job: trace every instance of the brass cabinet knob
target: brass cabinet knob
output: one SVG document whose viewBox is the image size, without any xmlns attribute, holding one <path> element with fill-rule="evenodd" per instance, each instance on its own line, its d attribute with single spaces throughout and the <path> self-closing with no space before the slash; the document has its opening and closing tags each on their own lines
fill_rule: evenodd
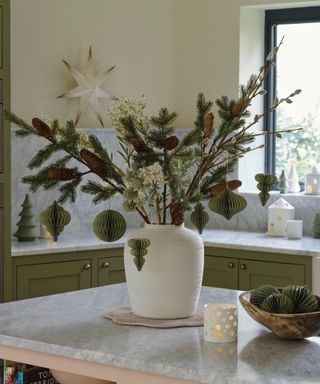
<svg viewBox="0 0 320 384">
<path fill-rule="evenodd" d="M 241 264 L 240 267 L 241 270 L 244 270 L 248 267 L 244 264 Z"/>
<path fill-rule="evenodd" d="M 89 264 L 85 264 L 83 268 L 85 270 L 90 270 L 91 269 L 91 265 Z"/>
<path fill-rule="evenodd" d="M 229 268 L 234 268 L 234 263 L 232 262 L 231 261 L 228 265 Z"/>
<path fill-rule="evenodd" d="M 104 262 L 102 265 L 103 268 L 108 268 L 109 267 L 109 263 L 108 262 Z"/>
</svg>

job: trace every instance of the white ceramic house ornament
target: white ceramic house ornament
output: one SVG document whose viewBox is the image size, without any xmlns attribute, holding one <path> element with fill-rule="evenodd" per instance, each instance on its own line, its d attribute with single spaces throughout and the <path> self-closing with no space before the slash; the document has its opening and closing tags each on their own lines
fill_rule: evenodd
<svg viewBox="0 0 320 384">
<path fill-rule="evenodd" d="M 315 165 L 314 165 L 308 174 L 306 174 L 305 181 L 305 193 L 308 194 L 320 194 L 320 170 L 319 166 Z"/>
<path fill-rule="evenodd" d="M 288 203 L 284 198 L 280 198 L 273 204 L 268 208 L 268 235 L 273 236 L 286 236 L 286 220 L 294 220 L 294 207 Z"/>
<path fill-rule="evenodd" d="M 300 191 L 299 177 L 298 176 L 295 165 L 293 164 L 292 164 L 288 177 L 288 193 L 299 193 Z"/>
</svg>

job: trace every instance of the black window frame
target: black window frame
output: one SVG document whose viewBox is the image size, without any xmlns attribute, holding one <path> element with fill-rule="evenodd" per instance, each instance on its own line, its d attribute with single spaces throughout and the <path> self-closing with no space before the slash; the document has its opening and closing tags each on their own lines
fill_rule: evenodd
<svg viewBox="0 0 320 384">
<path fill-rule="evenodd" d="M 281 9 L 265 10 L 265 58 L 276 44 L 277 40 L 277 26 L 283 24 L 292 24 L 305 23 L 320 22 L 320 6 L 314 6 L 310 7 L 289 8 Z M 274 135 L 266 135 L 265 166 L 265 173 L 275 174 L 276 168 L 276 153 L 275 149 L 276 143 L 276 139 Z M 268 110 L 272 105 L 276 95 L 276 67 L 274 67 L 267 76 L 265 82 L 265 88 L 267 92 L 264 103 L 264 111 Z M 272 134 L 276 129 L 276 111 L 274 111 L 265 116 L 264 121 L 264 130 Z"/>
</svg>

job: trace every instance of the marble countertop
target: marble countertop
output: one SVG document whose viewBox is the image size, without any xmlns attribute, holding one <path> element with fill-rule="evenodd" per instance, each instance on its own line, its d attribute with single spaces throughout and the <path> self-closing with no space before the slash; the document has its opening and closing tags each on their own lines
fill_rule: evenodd
<svg viewBox="0 0 320 384">
<path fill-rule="evenodd" d="M 0 345 L 11 346 L 49 354 L 130 369 L 208 384 L 298 384 L 319 382 L 320 374 L 320 338 L 314 337 L 307 340 L 291 341 L 280 339 L 252 320 L 239 305 L 239 334 L 237 343 L 221 344 L 208 343 L 203 340 L 203 327 L 168 329 L 155 329 L 140 327 L 132 327 L 116 325 L 102 316 L 109 310 L 129 304 L 126 284 L 114 285 L 10 303 L 0 304 Z M 239 291 L 202 287 L 200 305 L 209 302 L 237 303 Z"/>
<path fill-rule="evenodd" d="M 320 257 L 320 239 L 315 239 L 311 237 L 304 237 L 298 240 L 289 240 L 284 237 L 269 237 L 265 233 L 209 229 L 204 231 L 202 236 L 205 246 L 209 246 L 221 248 L 236 249 L 289 254 L 316 257 Z M 71 238 L 66 235 L 62 235 L 56 244 L 49 240 L 38 240 L 34 242 L 26 243 L 12 242 L 12 256 L 23 256 L 43 254 L 104 249 L 113 248 L 119 248 L 123 247 L 127 238 L 133 233 L 134 229 L 129 229 L 124 237 L 117 241 L 112 243 L 106 243 L 96 238 L 74 237 Z"/>
</svg>

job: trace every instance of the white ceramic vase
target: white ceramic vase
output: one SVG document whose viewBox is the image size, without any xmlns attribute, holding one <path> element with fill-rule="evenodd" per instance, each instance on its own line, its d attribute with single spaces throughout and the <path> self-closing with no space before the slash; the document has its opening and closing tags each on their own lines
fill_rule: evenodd
<svg viewBox="0 0 320 384">
<path fill-rule="evenodd" d="M 183 226 L 167 225 L 154 225 L 150 224 L 130 235 L 130 239 L 147 239 L 151 242 L 147 249 L 148 253 L 144 256 L 144 263 L 140 272 L 134 261 L 134 257 L 131 252 L 132 248 L 126 243 L 124 251 L 124 258 L 126 278 L 128 286 L 131 307 L 134 314 L 138 316 L 152 318 L 184 318 L 193 315 L 197 308 L 202 281 L 204 261 L 204 248 L 201 236 Z"/>
</svg>

